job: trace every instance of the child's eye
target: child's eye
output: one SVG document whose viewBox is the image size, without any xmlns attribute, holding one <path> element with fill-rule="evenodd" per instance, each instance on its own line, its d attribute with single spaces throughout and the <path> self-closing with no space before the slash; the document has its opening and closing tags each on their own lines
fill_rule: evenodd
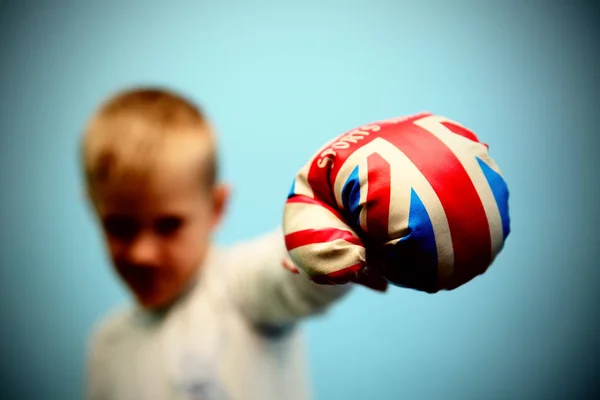
<svg viewBox="0 0 600 400">
<path fill-rule="evenodd" d="M 133 220 L 129 218 L 117 216 L 111 216 L 104 219 L 103 224 L 105 232 L 110 236 L 116 238 L 124 240 L 132 239 L 135 236 L 139 229 L 139 224 Z"/>
<path fill-rule="evenodd" d="M 183 224 L 183 220 L 182 218 L 170 216 L 171 217 L 164 217 L 159 219 L 156 223 L 156 229 L 157 233 L 163 236 L 167 236 L 171 235 L 175 233 L 180 229 Z"/>
</svg>

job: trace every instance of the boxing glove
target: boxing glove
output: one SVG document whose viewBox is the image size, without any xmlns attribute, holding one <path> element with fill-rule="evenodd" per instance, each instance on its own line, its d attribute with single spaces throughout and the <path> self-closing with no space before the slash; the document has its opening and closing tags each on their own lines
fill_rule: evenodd
<svg viewBox="0 0 600 400">
<path fill-rule="evenodd" d="M 315 282 L 323 284 L 342 284 L 357 280 L 364 268 L 377 268 L 386 280 L 394 285 L 430 293 L 457 288 L 485 272 L 503 248 L 510 231 L 509 190 L 498 166 L 490 156 L 488 146 L 480 142 L 473 132 L 458 122 L 427 112 L 374 122 L 348 131 L 336 137 L 316 152 L 309 162 L 296 174 L 283 211 L 283 228 L 286 246 L 290 257 L 301 273 Z"/>
</svg>

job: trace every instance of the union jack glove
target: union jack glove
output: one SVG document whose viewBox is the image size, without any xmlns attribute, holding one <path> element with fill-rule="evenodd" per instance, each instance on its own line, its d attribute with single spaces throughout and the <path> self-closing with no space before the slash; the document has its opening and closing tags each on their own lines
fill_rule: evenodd
<svg viewBox="0 0 600 400">
<path fill-rule="evenodd" d="M 296 175 L 284 208 L 283 227 L 288 254 L 299 271 L 314 282 L 322 284 L 342 284 L 361 281 L 367 275 L 377 274 L 393 285 L 430 293 L 457 288 L 485 272 L 502 249 L 510 231 L 508 187 L 499 168 L 489 155 L 487 145 L 480 142 L 473 132 L 459 123 L 428 112 L 379 121 L 350 130 L 337 137 L 320 149 Z"/>
</svg>

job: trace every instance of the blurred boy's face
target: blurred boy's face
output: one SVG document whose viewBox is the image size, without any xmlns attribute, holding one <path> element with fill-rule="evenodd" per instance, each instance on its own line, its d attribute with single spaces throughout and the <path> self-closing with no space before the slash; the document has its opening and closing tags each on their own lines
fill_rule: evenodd
<svg viewBox="0 0 600 400">
<path fill-rule="evenodd" d="M 178 171 L 163 171 L 160 175 L 154 176 L 146 184 L 132 183 L 97 189 L 96 200 L 96 209 L 104 231 L 110 255 L 117 272 L 143 307 L 150 309 L 166 306 L 178 297 L 191 283 L 197 270 L 201 266 L 210 244 L 211 236 L 223 213 L 227 193 L 224 187 L 220 186 L 210 190 L 201 187 L 195 174 Z"/>
</svg>

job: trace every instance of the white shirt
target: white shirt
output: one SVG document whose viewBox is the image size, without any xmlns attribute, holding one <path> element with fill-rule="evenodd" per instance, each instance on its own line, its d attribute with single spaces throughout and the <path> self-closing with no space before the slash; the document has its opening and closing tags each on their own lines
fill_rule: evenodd
<svg viewBox="0 0 600 400">
<path fill-rule="evenodd" d="M 223 249 L 213 249 L 202 268 L 192 289 L 163 315 L 150 314 L 133 305 L 113 312 L 99 322 L 91 338 L 88 352 L 86 398 L 92 400 L 305 400 L 311 398 L 302 334 L 295 322 L 304 317 L 324 312 L 327 307 L 346 293 L 350 286 L 325 286 L 314 284 L 303 276 L 290 273 L 281 266 L 281 260 L 286 254 L 281 230 Z"/>
</svg>

